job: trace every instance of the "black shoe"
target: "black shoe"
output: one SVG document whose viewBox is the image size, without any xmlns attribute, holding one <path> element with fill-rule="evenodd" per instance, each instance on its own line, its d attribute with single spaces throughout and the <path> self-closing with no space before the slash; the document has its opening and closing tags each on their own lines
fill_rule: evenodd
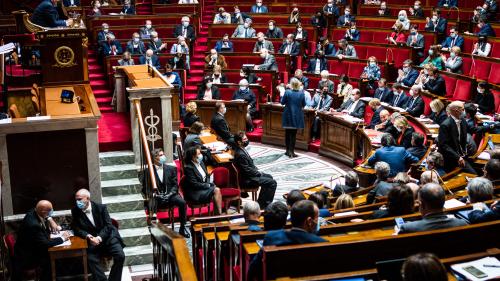
<svg viewBox="0 0 500 281">
<path fill-rule="evenodd" d="M 241 192 L 240 197 L 243 198 L 248 198 L 249 196 L 248 192 Z"/>
<path fill-rule="evenodd" d="M 185 227 L 181 227 L 179 230 L 179 234 L 186 238 L 190 238 L 191 237 L 190 234 Z"/>
<path fill-rule="evenodd" d="M 290 154 L 291 159 L 292 158 L 295 158 L 299 156 L 293 152 Z"/>
</svg>

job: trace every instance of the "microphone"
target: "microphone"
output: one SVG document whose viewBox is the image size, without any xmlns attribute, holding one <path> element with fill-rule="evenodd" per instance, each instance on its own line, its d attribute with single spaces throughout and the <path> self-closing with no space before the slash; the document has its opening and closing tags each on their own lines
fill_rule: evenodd
<svg viewBox="0 0 500 281">
<path fill-rule="evenodd" d="M 330 183 L 330 189 L 334 190 L 333 189 L 333 181 L 339 178 L 343 177 L 345 176 L 343 176 L 339 174 L 340 175 L 332 176 L 331 176 L 329 181 Z"/>
<path fill-rule="evenodd" d="M 385 62 L 388 63 L 388 56 L 390 52 L 391 56 L 391 60 L 392 58 L 391 62 L 394 62 L 394 58 L 393 51 L 391 48 L 386 48 L 386 58 Z"/>
<path fill-rule="evenodd" d="M 447 16 L 448 18 L 450 15 L 452 10 L 455 9 L 457 10 L 457 21 L 460 21 L 460 9 L 457 7 L 450 7 L 448 11 Z"/>
</svg>

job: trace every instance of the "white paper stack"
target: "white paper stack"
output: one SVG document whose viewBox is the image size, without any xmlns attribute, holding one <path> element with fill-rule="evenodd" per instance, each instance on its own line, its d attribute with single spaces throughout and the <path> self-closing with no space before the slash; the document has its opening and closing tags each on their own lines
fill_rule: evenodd
<svg viewBox="0 0 500 281">
<path fill-rule="evenodd" d="M 452 265 L 451 267 L 453 271 L 466 278 L 473 281 L 480 280 L 492 280 L 500 278 L 500 262 L 494 257 L 486 257 L 481 259 L 469 262 L 457 264 Z M 475 269 L 480 271 L 486 275 L 485 277 L 479 278 L 468 272 L 468 271 L 463 268 L 466 268 L 472 265 Z"/>
</svg>

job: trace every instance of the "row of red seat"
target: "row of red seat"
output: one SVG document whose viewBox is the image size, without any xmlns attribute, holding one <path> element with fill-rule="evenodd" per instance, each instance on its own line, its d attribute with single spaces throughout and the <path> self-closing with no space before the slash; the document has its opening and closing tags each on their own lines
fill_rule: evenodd
<svg viewBox="0 0 500 281">
<path fill-rule="evenodd" d="M 216 37 L 221 38 L 225 34 L 229 34 L 230 37 L 233 34 L 237 26 L 236 24 L 226 25 L 214 24 L 210 24 L 208 30 L 208 37 Z M 306 25 L 302 28 L 308 32 L 308 40 L 312 40 L 315 41 L 317 37 L 316 32 L 317 31 L 312 25 Z M 296 30 L 296 25 L 290 24 L 282 25 L 279 26 L 282 30 L 285 36 L 288 34 L 293 34 Z M 257 32 L 265 32 L 269 29 L 267 24 L 256 24 L 252 26 Z"/>
<path fill-rule="evenodd" d="M 459 18 L 462 20 L 466 20 L 470 19 L 473 15 L 473 9 L 461 9 L 458 11 L 455 9 L 451 9 L 443 8 L 442 13 L 443 17 L 449 20 L 456 20 Z M 378 10 L 381 8 L 377 5 L 360 5 L 358 15 L 361 16 L 378 16 Z M 391 16 L 397 17 L 400 10 L 406 10 L 409 16 L 408 10 L 409 6 L 395 6 L 389 5 L 388 7 L 390 11 Z M 431 17 L 432 13 L 433 7 L 424 7 L 423 9 L 425 17 Z"/>
<path fill-rule="evenodd" d="M 138 28 L 145 25 L 145 20 L 151 20 L 154 26 L 161 25 L 169 25 L 180 24 L 182 15 L 150 15 L 146 16 L 142 15 L 129 15 L 121 17 L 111 16 L 107 16 L 95 17 L 88 21 L 87 28 L 92 30 L 95 29 L 99 29 L 103 23 L 108 23 L 111 29 L 117 26 L 135 26 Z M 195 23 L 193 20 L 192 22 L 194 25 Z"/>
<path fill-rule="evenodd" d="M 141 26 L 114 26 L 110 27 L 110 31 L 112 31 L 116 39 L 121 40 L 131 40 L 134 32 L 139 32 Z M 177 39 L 173 37 L 173 32 L 176 25 L 159 25 L 154 27 L 156 32 L 158 32 L 159 38 L 163 39 L 162 40 L 170 42 L 177 41 Z M 97 43 L 97 35 L 100 29 L 93 29 L 92 32 L 92 42 Z"/>
<path fill-rule="evenodd" d="M 240 3 L 236 2 L 232 3 L 226 3 L 216 4 L 214 9 L 217 11 L 219 7 L 223 7 L 227 12 L 233 12 L 235 4 L 237 5 L 242 12 L 247 13 L 253 18 L 254 14 L 250 14 L 251 8 L 255 3 Z M 319 10 L 322 10 L 324 3 L 310 3 L 306 5 L 301 3 L 296 6 L 299 8 L 300 14 L 304 15 L 306 14 L 311 15 L 315 13 Z M 269 11 L 269 13 L 273 13 L 290 14 L 294 7 L 287 4 L 280 3 L 274 4 L 266 5 Z M 269 17 L 270 20 L 273 17 Z"/>
</svg>

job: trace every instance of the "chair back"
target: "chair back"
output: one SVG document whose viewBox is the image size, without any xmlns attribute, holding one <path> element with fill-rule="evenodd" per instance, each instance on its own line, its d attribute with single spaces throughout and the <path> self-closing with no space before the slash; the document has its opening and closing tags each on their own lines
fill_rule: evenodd
<svg viewBox="0 0 500 281">
<path fill-rule="evenodd" d="M 186 180 L 184 175 L 183 175 L 180 180 L 179 183 L 179 189 L 182 194 L 184 194 L 184 190 L 185 182 Z"/>
<path fill-rule="evenodd" d="M 4 234 L 3 241 L 5 246 L 11 258 L 14 256 L 14 248 L 16 241 L 16 237 L 14 233 L 9 233 L 5 235 Z"/>
<path fill-rule="evenodd" d="M 233 161 L 232 166 L 235 172 L 236 177 L 236 181 L 237 187 L 241 189 L 240 184 L 240 178 L 239 169 L 237 167 L 234 163 Z"/>
<path fill-rule="evenodd" d="M 9 108 L 9 115 L 13 118 L 21 118 L 21 115 L 18 109 L 16 104 L 12 104 Z"/>
<path fill-rule="evenodd" d="M 39 100 L 37 96 L 33 96 L 32 94 L 31 99 L 32 103 L 34 111 L 36 112 L 34 113 L 40 113 L 40 107 Z"/>
<path fill-rule="evenodd" d="M 228 169 L 224 167 L 217 167 L 212 171 L 214 183 L 217 187 L 222 188 L 227 187 L 229 184 L 229 178 L 230 174 Z"/>
</svg>

